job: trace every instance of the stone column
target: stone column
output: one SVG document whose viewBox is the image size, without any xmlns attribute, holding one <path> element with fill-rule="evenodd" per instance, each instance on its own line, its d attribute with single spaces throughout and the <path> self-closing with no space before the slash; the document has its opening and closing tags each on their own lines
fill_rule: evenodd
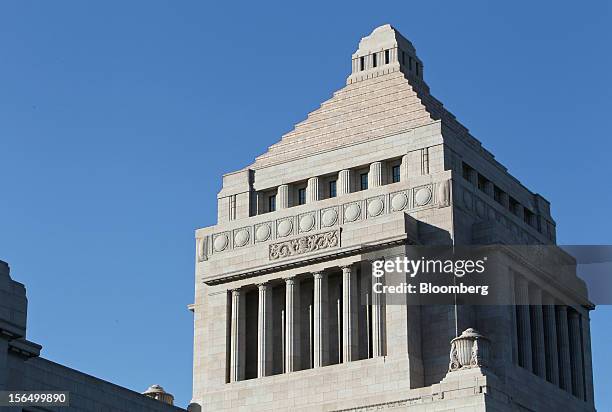
<svg viewBox="0 0 612 412">
<path fill-rule="evenodd" d="M 300 366 L 300 335 L 299 298 L 300 294 L 299 287 L 299 282 L 293 277 L 286 279 L 286 311 L 285 320 L 286 324 L 285 331 L 285 371 L 286 373 L 298 370 Z"/>
<path fill-rule="evenodd" d="M 546 352 L 546 377 L 548 381 L 558 386 L 559 384 L 559 374 L 558 357 L 557 342 L 556 319 L 556 313 L 554 303 L 554 299 L 550 296 L 544 293 L 543 298 L 544 332 L 545 336 Z"/>
<path fill-rule="evenodd" d="M 257 372 L 259 377 L 271 375 L 273 362 L 272 345 L 272 295 L 270 286 L 266 283 L 258 285 L 259 296 L 258 317 L 258 356 L 257 363 L 258 367 Z"/>
<path fill-rule="evenodd" d="M 343 273 L 342 282 L 342 294 L 343 298 L 342 319 L 342 333 L 343 343 L 342 348 L 343 362 L 349 362 L 358 358 L 357 345 L 357 333 L 356 335 L 357 314 L 356 303 L 358 298 L 357 293 L 355 274 L 355 270 L 350 266 L 345 266 L 341 268 Z"/>
<path fill-rule="evenodd" d="M 384 356 L 384 352 L 383 345 L 384 347 L 383 310 L 383 295 L 372 291 L 371 323 L 372 327 L 372 357 Z M 384 286 L 384 275 L 380 277 L 376 277 L 372 274 L 372 286 L 376 283 L 382 283 Z"/>
<path fill-rule="evenodd" d="M 278 189 L 276 201 L 276 206 L 277 210 L 280 210 L 285 209 L 289 207 L 289 186 L 285 184 L 279 186 Z"/>
<path fill-rule="evenodd" d="M 569 334 L 571 370 L 573 394 L 580 399 L 584 399 L 583 361 L 582 342 L 580 319 L 580 314 L 576 311 L 572 309 L 568 309 Z"/>
<path fill-rule="evenodd" d="M 531 337 L 531 326 L 529 308 L 528 304 L 529 300 L 528 284 L 527 280 L 519 276 L 515 276 L 515 283 L 516 298 L 517 306 L 517 323 L 519 350 L 519 358 L 520 366 L 530 371 L 533 371 L 532 362 Z"/>
<path fill-rule="evenodd" d="M 409 161 L 409 155 L 407 154 L 403 156 L 402 155 L 401 169 L 400 167 L 401 171 L 400 181 L 407 181 L 409 173 L 408 163 Z"/>
<path fill-rule="evenodd" d="M 368 187 L 369 189 L 377 187 L 382 186 L 383 182 L 382 177 L 383 179 L 382 172 L 382 162 L 374 162 L 370 165 L 370 169 L 368 175 Z"/>
<path fill-rule="evenodd" d="M 348 194 L 351 192 L 352 180 L 352 175 L 350 170 L 341 170 L 339 173 L 337 183 L 337 196 Z"/>
<path fill-rule="evenodd" d="M 313 177 L 308 180 L 306 191 L 306 202 L 307 204 L 315 202 L 320 200 L 320 194 L 319 181 L 320 181 L 319 177 Z"/>
<path fill-rule="evenodd" d="M 265 206 L 266 208 L 265 202 L 265 198 L 264 193 L 260 192 L 257 192 L 256 196 L 256 200 L 255 215 L 259 215 L 265 212 Z"/>
<path fill-rule="evenodd" d="M 531 306 L 530 305 L 531 318 L 532 345 L 533 355 L 533 361 L 534 373 L 543 378 L 546 379 L 546 355 L 545 350 L 544 327 L 542 305 L 542 292 L 540 288 L 533 284 L 530 288 Z"/>
<path fill-rule="evenodd" d="M 244 353 L 244 345 L 245 341 L 244 330 L 245 311 L 244 304 L 242 300 L 242 293 L 240 289 L 235 289 L 231 291 L 232 304 L 231 313 L 230 361 L 230 382 L 235 382 L 244 379 L 245 374 Z"/>
<path fill-rule="evenodd" d="M 327 311 L 328 305 L 328 298 L 327 277 L 321 272 L 313 273 L 314 279 L 314 339 L 313 355 L 314 359 L 313 363 L 315 368 L 323 366 L 328 363 L 329 355 L 328 340 L 329 336 L 328 331 Z"/>
<path fill-rule="evenodd" d="M 556 324 L 559 359 L 559 383 L 561 388 L 571 393 L 572 392 L 571 371 L 570 347 L 569 340 L 568 321 L 567 306 L 556 306 Z"/>
</svg>

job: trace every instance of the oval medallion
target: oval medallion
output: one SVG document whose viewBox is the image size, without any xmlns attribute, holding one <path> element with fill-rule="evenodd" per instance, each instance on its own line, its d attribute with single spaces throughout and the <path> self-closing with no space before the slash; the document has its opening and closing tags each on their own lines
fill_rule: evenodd
<svg viewBox="0 0 612 412">
<path fill-rule="evenodd" d="M 216 237 L 213 243 L 214 249 L 215 251 L 220 252 L 224 250 L 225 250 L 228 245 L 229 241 L 228 236 L 225 234 L 221 234 Z"/>
<path fill-rule="evenodd" d="M 391 201 L 392 210 L 397 211 L 401 210 L 405 208 L 408 202 L 408 199 L 405 193 L 399 193 L 394 195 Z"/>
<path fill-rule="evenodd" d="M 249 231 L 245 229 L 240 229 L 242 230 L 237 231 L 234 238 L 234 245 L 238 247 L 241 247 L 247 244 L 249 240 L 250 236 Z"/>
<path fill-rule="evenodd" d="M 360 213 L 360 208 L 358 204 L 350 204 L 345 210 L 345 220 L 349 222 L 354 222 L 359 217 Z"/>
<path fill-rule="evenodd" d="M 283 237 L 287 236 L 291 233 L 292 229 L 292 224 L 291 220 L 285 219 L 278 224 L 277 231 L 279 236 Z"/>
<path fill-rule="evenodd" d="M 368 212 L 370 216 L 379 216 L 382 212 L 384 209 L 384 204 L 381 199 L 377 198 L 371 201 L 368 205 Z"/>
<path fill-rule="evenodd" d="M 256 233 L 256 240 L 261 242 L 265 241 L 269 238 L 271 233 L 271 229 L 269 225 L 265 224 L 258 227 Z"/>
<path fill-rule="evenodd" d="M 299 221 L 300 229 L 303 232 L 307 232 L 311 230 L 314 226 L 315 224 L 315 220 L 313 216 L 314 215 L 309 214 L 308 215 L 304 215 L 300 217 L 300 223 Z"/>
<path fill-rule="evenodd" d="M 334 209 L 329 209 L 324 212 L 322 216 L 322 222 L 324 227 L 328 227 L 333 225 L 337 222 L 338 216 L 338 212 Z"/>
<path fill-rule="evenodd" d="M 422 206 L 426 205 L 430 202 L 432 195 L 432 191 L 428 188 L 421 188 L 416 192 L 415 197 L 415 202 L 417 206 Z"/>
</svg>

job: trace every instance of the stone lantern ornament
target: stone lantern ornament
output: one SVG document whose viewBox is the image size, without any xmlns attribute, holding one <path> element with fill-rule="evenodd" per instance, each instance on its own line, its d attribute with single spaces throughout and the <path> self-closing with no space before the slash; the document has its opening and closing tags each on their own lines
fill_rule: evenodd
<svg viewBox="0 0 612 412">
<path fill-rule="evenodd" d="M 468 328 L 459 336 L 451 340 L 451 348 L 450 355 L 449 372 L 457 371 L 463 369 L 481 367 L 487 366 L 489 358 L 489 339 L 485 337 L 472 328 Z"/>
<path fill-rule="evenodd" d="M 166 392 L 161 386 L 156 384 L 157 385 L 152 385 L 142 394 L 144 395 L 170 405 L 173 405 L 174 398 L 171 394 Z"/>
</svg>

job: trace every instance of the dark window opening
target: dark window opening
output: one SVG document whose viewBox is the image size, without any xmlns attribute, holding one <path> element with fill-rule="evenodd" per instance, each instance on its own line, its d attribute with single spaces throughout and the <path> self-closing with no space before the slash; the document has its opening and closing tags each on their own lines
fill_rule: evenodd
<svg viewBox="0 0 612 412">
<path fill-rule="evenodd" d="M 364 57 L 360 57 L 360 71 L 366 70 L 365 69 L 365 59 Z"/>
<path fill-rule="evenodd" d="M 509 197 L 509 209 L 513 214 L 518 215 L 518 211 L 520 206 L 519 202 L 515 199 L 511 197 Z"/>
<path fill-rule="evenodd" d="M 401 169 L 399 165 L 395 166 L 393 166 L 392 171 L 392 182 L 395 183 L 400 182 L 400 169 Z"/>
<path fill-rule="evenodd" d="M 478 174 L 478 181 L 477 183 L 478 189 L 484 192 L 486 191 L 486 186 L 488 182 L 488 181 L 485 177 L 480 174 Z"/>
<path fill-rule="evenodd" d="M 372 59 L 374 69 L 376 66 L 377 68 L 377 55 L 375 52 L 373 55 L 372 53 Z"/>
<path fill-rule="evenodd" d="M 412 68 L 412 58 L 413 57 L 409 56 L 409 69 L 411 72 Z"/>
<path fill-rule="evenodd" d="M 468 165 L 469 164 L 463 163 L 462 168 L 462 175 L 464 179 L 471 182 L 471 175 L 473 171 L 473 168 Z"/>
<path fill-rule="evenodd" d="M 329 190 L 330 198 L 333 198 L 337 196 L 337 181 L 334 180 L 329 182 Z"/>
<path fill-rule="evenodd" d="M 271 195 L 268 199 L 268 208 L 269 212 L 273 212 L 276 211 L 276 195 Z"/>
<path fill-rule="evenodd" d="M 402 65 L 405 65 L 405 53 L 403 50 L 401 53 L 401 61 Z"/>
<path fill-rule="evenodd" d="M 524 220 L 528 225 L 533 226 L 534 224 L 535 216 L 533 212 L 526 208 L 524 208 Z"/>
<path fill-rule="evenodd" d="M 390 54 L 389 50 L 385 50 L 385 64 L 389 64 L 390 62 Z"/>
<path fill-rule="evenodd" d="M 360 176 L 360 190 L 367 190 L 368 188 L 368 173 L 362 173 Z"/>
<path fill-rule="evenodd" d="M 502 204 L 503 202 L 503 198 L 502 200 L 503 194 L 503 192 L 499 187 L 495 186 L 494 187 L 494 199 L 497 203 Z"/>
<path fill-rule="evenodd" d="M 417 61 L 415 64 L 416 75 L 419 76 L 419 64 Z"/>
<path fill-rule="evenodd" d="M 306 189 L 304 188 L 300 188 L 298 191 L 298 205 L 302 205 L 306 204 Z"/>
</svg>

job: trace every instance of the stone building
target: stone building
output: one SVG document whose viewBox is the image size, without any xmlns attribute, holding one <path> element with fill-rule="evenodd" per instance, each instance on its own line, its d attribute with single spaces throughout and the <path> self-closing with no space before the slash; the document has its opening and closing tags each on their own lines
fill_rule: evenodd
<svg viewBox="0 0 612 412">
<path fill-rule="evenodd" d="M 347 84 L 246 168 L 224 175 L 218 198 L 218 224 L 196 230 L 194 326 L 193 410 L 392 410 L 594 411 L 589 322 L 590 304 L 585 285 L 572 270 L 558 271 L 546 266 L 533 267 L 514 249 L 506 248 L 498 271 L 506 283 L 504 299 L 510 304 L 489 306 L 413 305 L 406 294 L 404 304 L 389 305 L 380 295 L 372 294 L 371 260 L 409 255 L 414 245 L 545 245 L 556 260 L 571 263 L 572 259 L 555 246 L 555 225 L 548 200 L 522 185 L 431 95 L 424 79 L 425 67 L 412 44 L 389 25 L 383 25 L 361 40 L 352 58 Z"/>
</svg>

